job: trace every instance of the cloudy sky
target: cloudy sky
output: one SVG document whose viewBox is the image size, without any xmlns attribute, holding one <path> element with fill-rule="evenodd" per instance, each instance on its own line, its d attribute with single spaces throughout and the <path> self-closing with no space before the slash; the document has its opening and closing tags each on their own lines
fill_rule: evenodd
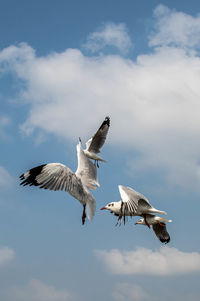
<svg viewBox="0 0 200 301">
<path fill-rule="evenodd" d="M 196 1 L 144 1 L 118 0 L 98 1 L 94 0 L 52 1 L 1 0 L 0 23 L 0 137 L 1 149 L 0 180 L 0 300 L 5 301 L 76 301 L 85 300 L 140 301 L 166 300 L 199 301 L 200 253 L 199 228 L 200 196 L 200 36 L 200 4 Z M 93 221 L 81 226 L 82 206 L 66 192 L 43 191 L 34 187 L 19 187 L 19 175 L 30 168 L 47 162 L 62 162 L 75 171 L 77 166 L 76 145 L 80 136 L 86 142 L 100 125 L 106 115 L 111 117 L 111 125 L 107 140 L 102 150 L 102 156 L 108 163 L 101 164 L 98 173 L 100 188 L 93 193 L 97 203 L 97 210 Z M 164 247 L 150 229 L 140 225 L 133 225 L 137 218 L 130 219 L 125 226 L 115 227 L 116 217 L 99 209 L 109 202 L 121 200 L 118 189 L 119 184 L 131 187 L 145 195 L 155 207 L 168 212 L 168 217 L 174 221 L 167 226 L 172 241 Z"/>
</svg>

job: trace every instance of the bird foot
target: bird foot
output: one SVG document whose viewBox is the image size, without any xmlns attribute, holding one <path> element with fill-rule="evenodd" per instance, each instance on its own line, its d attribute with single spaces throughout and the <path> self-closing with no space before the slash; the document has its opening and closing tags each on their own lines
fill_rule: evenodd
<svg viewBox="0 0 200 301">
<path fill-rule="evenodd" d="M 83 209 L 82 218 L 82 225 L 84 225 L 86 217 L 85 209 L 86 205 L 83 205 Z"/>
</svg>

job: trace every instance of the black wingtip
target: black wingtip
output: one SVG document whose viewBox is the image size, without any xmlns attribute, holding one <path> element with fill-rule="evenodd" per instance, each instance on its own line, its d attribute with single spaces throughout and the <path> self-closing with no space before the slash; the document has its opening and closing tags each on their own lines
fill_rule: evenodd
<svg viewBox="0 0 200 301">
<path fill-rule="evenodd" d="M 105 119 L 101 125 L 99 129 L 103 129 L 102 128 L 107 125 L 109 128 L 110 124 L 110 117 L 106 116 L 108 117 L 105 117 Z"/>
<path fill-rule="evenodd" d="M 166 244 L 170 242 L 170 237 L 164 239 L 162 238 L 159 240 L 163 243 Z"/>
<path fill-rule="evenodd" d="M 111 117 L 107 116 L 105 118 L 105 122 L 109 127 L 110 125 L 110 118 Z"/>
<path fill-rule="evenodd" d="M 25 173 L 24 173 L 19 177 L 21 181 L 20 185 L 27 186 L 25 185 L 33 186 L 31 185 L 38 186 L 39 184 L 38 182 L 37 184 L 36 176 L 40 174 L 43 168 L 46 164 L 45 164 L 38 166 L 31 169 Z M 29 173 L 28 175 L 26 174 Z"/>
</svg>

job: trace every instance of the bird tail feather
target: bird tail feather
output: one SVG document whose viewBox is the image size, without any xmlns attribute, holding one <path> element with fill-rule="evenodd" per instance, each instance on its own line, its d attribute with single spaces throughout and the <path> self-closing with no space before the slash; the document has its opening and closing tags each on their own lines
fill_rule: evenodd
<svg viewBox="0 0 200 301">
<path fill-rule="evenodd" d="M 148 210 L 151 211 L 149 212 L 156 213 L 166 215 L 168 214 L 164 211 L 158 210 L 154 208 L 152 208 Z"/>
<path fill-rule="evenodd" d="M 87 199 L 86 210 L 87 216 L 89 220 L 92 220 L 94 216 L 96 208 L 96 203 L 95 199 L 89 199 L 88 201 Z"/>
</svg>

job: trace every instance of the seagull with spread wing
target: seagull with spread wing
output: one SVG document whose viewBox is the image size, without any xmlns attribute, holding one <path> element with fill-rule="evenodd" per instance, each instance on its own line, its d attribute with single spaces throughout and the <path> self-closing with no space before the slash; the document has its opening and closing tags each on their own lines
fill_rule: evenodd
<svg viewBox="0 0 200 301">
<path fill-rule="evenodd" d="M 83 205 L 82 224 L 84 224 L 86 216 L 85 209 L 86 209 L 88 219 L 91 221 L 95 213 L 96 207 L 96 201 L 88 189 L 95 189 L 100 186 L 98 182 L 97 175 L 97 170 L 95 164 L 91 162 L 85 154 L 83 150 L 81 145 L 81 141 L 77 144 L 77 148 L 78 166 L 76 172 L 74 173 L 66 166 L 60 163 L 50 163 L 41 165 L 33 168 L 27 171 L 20 176 L 21 181 L 20 185 L 31 185 L 38 186 L 41 188 L 57 191 L 55 190 L 65 190 L 75 198 Z"/>
<path fill-rule="evenodd" d="M 108 117 L 107 116 L 97 131 L 86 143 L 86 149 L 84 149 L 84 152 L 88 158 L 95 160 L 95 163 L 97 163 L 97 167 L 99 167 L 98 162 L 98 161 L 105 162 L 107 162 L 104 160 L 99 156 L 96 154 L 100 153 L 100 149 L 101 149 L 105 142 L 106 138 L 110 125 L 110 118 Z"/>
<path fill-rule="evenodd" d="M 126 186 L 119 185 L 119 190 L 122 200 L 121 200 L 117 202 L 112 202 L 106 205 L 105 207 L 101 208 L 101 210 L 107 209 L 108 210 L 115 215 L 118 216 L 118 221 L 121 225 L 121 220 L 123 216 L 124 220 L 124 224 L 125 222 L 125 217 L 128 216 L 140 216 L 144 217 L 145 224 L 150 228 L 150 223 L 149 225 L 147 218 L 146 220 L 146 215 L 151 213 L 168 214 L 164 211 L 162 211 L 158 210 L 151 205 L 146 197 L 140 193 L 129 187 L 124 187 Z"/>
<path fill-rule="evenodd" d="M 167 243 L 170 241 L 170 236 L 168 232 L 167 231 L 166 226 L 166 222 L 172 222 L 172 220 L 169 220 L 165 218 L 150 214 L 146 214 L 146 219 L 149 225 L 152 225 L 153 230 L 156 235 L 161 242 L 166 244 Z M 142 219 L 138 220 L 139 221 L 134 224 L 139 224 L 146 225 L 146 224 L 143 217 Z"/>
</svg>

